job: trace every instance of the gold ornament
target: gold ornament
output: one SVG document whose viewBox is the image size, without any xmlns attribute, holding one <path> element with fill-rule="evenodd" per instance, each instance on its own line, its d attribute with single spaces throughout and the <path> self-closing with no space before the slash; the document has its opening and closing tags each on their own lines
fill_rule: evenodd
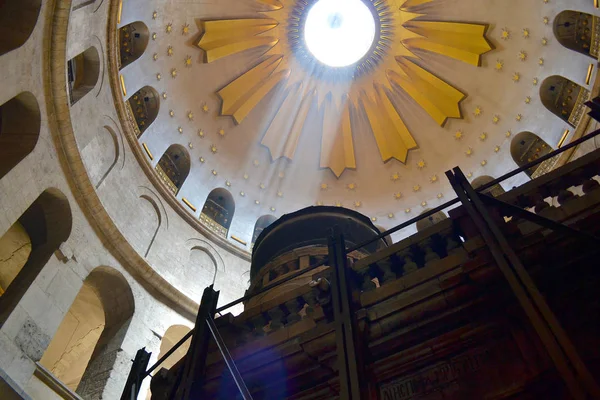
<svg viewBox="0 0 600 400">
<path fill-rule="evenodd" d="M 277 197 L 283 198 L 281 197 L 283 197 L 283 193 L 282 191 L 278 191 L 277 193 Z"/>
<path fill-rule="evenodd" d="M 184 61 L 185 68 L 186 67 L 191 67 L 192 65 L 192 57 L 189 55 L 187 55 Z"/>
<path fill-rule="evenodd" d="M 204 138 L 205 134 L 203 130 L 201 129 L 200 128 L 197 132 L 197 133 L 200 138 Z"/>
<path fill-rule="evenodd" d="M 528 95 L 525 99 L 525 103 L 528 104 L 532 103 L 531 102 L 531 97 L 529 96 Z"/>
<path fill-rule="evenodd" d="M 192 111 L 188 111 L 187 116 L 189 121 L 193 121 L 194 117 L 193 113 Z"/>
<path fill-rule="evenodd" d="M 154 11 L 152 15 L 152 19 L 156 20 L 158 16 L 158 12 L 156 11 Z"/>
<path fill-rule="evenodd" d="M 485 141 L 487 138 L 487 134 L 488 133 L 484 132 L 480 134 L 479 137 L 480 141 Z"/>
<path fill-rule="evenodd" d="M 529 38 L 530 36 L 530 32 L 528 28 L 524 28 L 522 32 L 524 38 Z"/>
<path fill-rule="evenodd" d="M 172 31 L 172 24 L 170 21 L 166 26 L 165 30 L 167 34 L 170 34 Z"/>
<path fill-rule="evenodd" d="M 396 180 L 397 182 L 400 178 L 400 176 L 398 172 L 396 172 L 391 175 L 391 180 L 395 182 Z"/>
<path fill-rule="evenodd" d="M 421 169 L 425 168 L 426 164 L 424 160 L 421 160 L 417 162 L 417 166 L 420 170 Z"/>
<path fill-rule="evenodd" d="M 357 208 L 361 207 L 362 204 L 361 201 L 355 201 L 354 204 L 355 207 Z"/>
<path fill-rule="evenodd" d="M 168 46 L 167 50 L 167 54 L 168 56 L 172 56 L 174 52 L 173 48 L 172 46 Z"/>
<path fill-rule="evenodd" d="M 320 185 L 320 189 L 323 190 L 327 190 L 329 187 L 327 183 L 321 183 Z"/>
<path fill-rule="evenodd" d="M 498 115 L 494 115 L 494 116 L 492 120 L 492 121 L 494 124 L 498 124 L 500 120 L 500 116 Z"/>
<path fill-rule="evenodd" d="M 217 146 L 213 144 L 210 147 L 210 151 L 214 154 L 216 154 L 218 151 Z"/>
<path fill-rule="evenodd" d="M 438 179 L 437 175 L 434 175 L 430 177 L 430 182 L 433 183 L 437 182 L 438 180 Z"/>
<path fill-rule="evenodd" d="M 264 183 L 260 183 L 259 185 L 259 189 L 264 190 L 265 190 L 266 187 Z"/>
<path fill-rule="evenodd" d="M 172 68 L 174 69 L 171 69 L 171 74 L 172 78 L 176 78 L 177 76 L 177 72 L 176 68 Z"/>
<path fill-rule="evenodd" d="M 482 108 L 480 106 L 476 106 L 473 113 L 475 117 L 477 117 L 481 115 L 482 113 Z"/>
<path fill-rule="evenodd" d="M 506 28 L 502 28 L 501 35 L 501 39 L 506 40 L 508 40 L 510 37 L 510 31 Z"/>
<path fill-rule="evenodd" d="M 396 192 L 398 193 L 394 193 L 393 198 L 394 196 L 394 199 L 398 200 L 402 198 L 402 193 L 400 192 Z"/>
<path fill-rule="evenodd" d="M 355 183 L 350 183 L 348 184 L 347 185 L 347 189 L 351 190 L 355 190 L 357 186 Z"/>
<path fill-rule="evenodd" d="M 464 135 L 462 130 L 457 130 L 454 135 L 454 137 L 456 140 L 460 140 L 462 139 Z"/>
<path fill-rule="evenodd" d="M 527 53 L 523 50 L 519 52 L 518 57 L 521 61 L 526 61 L 527 57 Z"/>
<path fill-rule="evenodd" d="M 470 146 L 466 151 L 465 153 L 467 156 L 471 156 L 473 154 L 473 150 Z"/>
<path fill-rule="evenodd" d="M 189 24 L 185 23 L 182 28 L 182 35 L 187 35 L 189 33 L 190 29 Z"/>
<path fill-rule="evenodd" d="M 502 70 L 504 65 L 504 62 L 502 60 L 498 59 L 495 64 L 495 68 L 498 72 Z"/>
<path fill-rule="evenodd" d="M 413 187 L 413 191 L 416 192 L 420 191 L 421 187 L 421 186 L 417 184 L 418 185 L 414 185 Z"/>
<path fill-rule="evenodd" d="M 513 74 L 512 81 L 516 83 L 520 81 L 520 74 L 516 72 Z"/>
</svg>

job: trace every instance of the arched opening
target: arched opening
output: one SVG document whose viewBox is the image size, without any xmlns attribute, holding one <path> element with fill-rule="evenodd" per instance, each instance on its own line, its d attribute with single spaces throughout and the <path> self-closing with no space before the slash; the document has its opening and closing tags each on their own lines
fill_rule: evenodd
<svg viewBox="0 0 600 400">
<path fill-rule="evenodd" d="M 41 118 L 39 106 L 35 96 L 29 92 L 23 92 L 0 106 L 0 179 L 4 176 L 30 153 L 35 147 L 39 137 Z"/>
<path fill-rule="evenodd" d="M 80 100 L 95 87 L 99 77 L 100 71 L 100 57 L 96 48 L 92 46 L 75 57 L 69 60 L 67 65 L 68 69 L 68 87 L 70 102 L 71 106 Z"/>
<path fill-rule="evenodd" d="M 171 191 L 176 195 L 188 176 L 190 170 L 191 164 L 190 156 L 187 150 L 182 146 L 178 144 L 172 144 L 163 154 L 155 168 L 158 174 Z"/>
<path fill-rule="evenodd" d="M 474 179 L 471 184 L 474 189 L 476 189 L 495 180 L 492 176 L 484 175 Z M 505 193 L 505 191 L 499 183 L 486 189 L 481 192 L 483 194 L 488 194 L 492 196 L 492 197 L 496 197 L 500 195 Z"/>
<path fill-rule="evenodd" d="M 0 252 L 15 256 L 1 259 L 0 266 L 3 293 L 0 297 L 0 326 L 5 322 L 34 280 L 60 245 L 67 240 L 70 234 L 72 225 L 72 216 L 68 200 L 58 189 L 47 189 L 36 199 L 17 221 L 0 239 Z"/>
<path fill-rule="evenodd" d="M 552 152 L 553 148 L 542 139 L 534 133 L 525 131 L 518 134 L 514 137 L 511 143 L 511 156 L 518 167 L 522 167 L 528 163 L 536 160 L 539 158 Z M 541 163 L 524 171 L 530 178 L 534 178 L 550 170 L 554 162 L 553 158 L 552 158 Z"/>
<path fill-rule="evenodd" d="M 123 68 L 138 59 L 145 52 L 149 39 L 149 31 L 147 26 L 143 22 L 137 21 L 122 27 L 119 30 L 120 58 L 120 68 Z"/>
<path fill-rule="evenodd" d="M 0 56 L 8 52 L 16 49 L 20 47 L 27 41 L 34 29 L 38 18 L 42 3 L 42 0 L 4 0 L 0 2 Z"/>
<path fill-rule="evenodd" d="M 600 28 L 600 18 L 587 13 L 569 10 L 566 10 L 559 13 L 554 20 L 553 29 L 554 34 L 559 43 L 565 47 L 574 51 L 587 55 L 596 59 L 598 58 L 599 42 L 594 43 L 594 33 L 597 33 Z"/>
<path fill-rule="evenodd" d="M 157 359 L 160 359 L 172 348 L 191 330 L 189 327 L 182 325 L 173 325 L 167 329 L 161 340 L 159 353 Z M 163 368 L 170 369 L 186 355 L 192 340 L 190 338 L 177 349 L 166 359 L 154 373 Z M 151 390 L 149 389 L 145 400 L 151 400 Z"/>
<path fill-rule="evenodd" d="M 160 106 L 160 97 L 157 91 L 153 88 L 149 86 L 145 86 L 130 97 L 128 103 L 130 107 L 138 129 L 137 135 L 138 139 L 144 131 L 154 122 L 158 114 Z"/>
<path fill-rule="evenodd" d="M 276 221 L 277 218 L 271 215 L 263 215 L 256 221 L 253 233 L 251 244 L 253 246 L 257 239 L 264 229 L 268 227 L 271 224 Z"/>
<path fill-rule="evenodd" d="M 589 91 L 576 83 L 561 76 L 555 75 L 549 77 L 544 80 L 540 88 L 540 96 L 542 103 L 547 109 L 560 118 L 574 127 L 576 127 L 586 107 L 584 105 L 589 96 Z"/>
<path fill-rule="evenodd" d="M 89 274 L 45 352 L 40 362 L 46 368 L 70 389 L 87 398 L 115 398 L 106 395 L 105 388 L 111 371 L 117 360 L 126 331 L 134 311 L 134 301 L 132 292 L 126 280 L 121 273 L 110 267 L 98 267 Z"/>
<path fill-rule="evenodd" d="M 200 221 L 214 232 L 227 239 L 228 232 L 235 210 L 235 203 L 233 197 L 230 192 L 223 188 L 218 188 L 211 191 L 203 207 L 200 217 Z"/>
<path fill-rule="evenodd" d="M 448 218 L 446 214 L 442 211 L 439 211 L 424 219 L 422 219 L 416 223 L 416 227 L 418 232 L 422 231 Z M 420 213 L 422 214 L 430 210 L 428 209 Z"/>
</svg>

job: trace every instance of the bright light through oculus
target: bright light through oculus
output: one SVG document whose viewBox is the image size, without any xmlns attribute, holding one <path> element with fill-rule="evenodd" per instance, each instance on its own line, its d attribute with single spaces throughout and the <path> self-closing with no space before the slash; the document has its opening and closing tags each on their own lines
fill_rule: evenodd
<svg viewBox="0 0 600 400">
<path fill-rule="evenodd" d="M 344 67 L 357 62 L 368 52 L 372 45 L 375 37 L 375 21 L 371 10 L 360 0 L 318 0 L 309 11 L 305 22 L 304 35 L 307 47 L 316 59 L 325 64 L 332 67 Z"/>
</svg>

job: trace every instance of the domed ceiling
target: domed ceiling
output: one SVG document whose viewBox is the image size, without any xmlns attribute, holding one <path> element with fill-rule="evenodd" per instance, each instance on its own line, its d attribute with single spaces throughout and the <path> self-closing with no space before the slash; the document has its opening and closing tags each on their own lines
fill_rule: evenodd
<svg viewBox="0 0 600 400">
<path fill-rule="evenodd" d="M 456 0 L 351 0 L 359 3 L 356 13 L 341 0 L 219 0 L 203 2 L 161 1 L 140 2 L 124 0 L 119 27 L 141 20 L 151 33 L 144 55 L 120 70 L 128 96 L 147 85 L 161 95 L 158 117 L 144 129 L 138 141 L 153 155 L 153 166 L 171 144 L 179 144 L 189 152 L 190 171 L 175 196 L 193 206 L 197 218 L 211 190 L 221 188 L 231 192 L 235 206 L 228 233 L 249 249 L 255 222 L 263 215 L 279 216 L 313 204 L 335 205 L 352 208 L 372 218 L 375 224 L 388 228 L 455 197 L 443 173 L 459 165 L 469 177 L 498 176 L 517 167 L 510 155 L 511 139 L 522 130 L 536 133 L 554 148 L 566 129 L 574 129 L 543 106 L 538 89 L 546 77 L 559 75 L 589 89 L 585 76 L 592 59 L 561 46 L 553 34 L 553 20 L 560 11 L 571 9 L 594 14 L 593 0 L 558 1 L 554 0 L 496 1 Z M 316 3 L 325 4 L 321 15 L 309 14 Z M 527 178 L 521 175 L 504 186 L 516 184 Z M 347 53 L 349 62 L 340 57 Z"/>
</svg>

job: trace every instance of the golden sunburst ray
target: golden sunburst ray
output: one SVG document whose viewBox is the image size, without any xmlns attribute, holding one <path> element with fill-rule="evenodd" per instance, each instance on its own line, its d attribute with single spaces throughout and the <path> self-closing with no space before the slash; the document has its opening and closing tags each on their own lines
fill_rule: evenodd
<svg viewBox="0 0 600 400">
<path fill-rule="evenodd" d="M 323 103 L 322 132 L 320 163 L 320 168 L 329 168 L 338 179 L 347 167 L 351 169 L 356 168 L 350 113 L 351 104 L 346 96 L 340 100 L 334 99 L 329 95 Z"/>
<path fill-rule="evenodd" d="M 421 21 L 425 14 L 412 11 L 435 0 L 365 0 L 378 20 L 379 29 L 373 47 L 344 79 L 329 79 L 327 74 L 337 72 L 325 69 L 305 50 L 302 32 L 303 18 L 313 0 L 255 0 L 265 18 L 251 18 L 236 20 L 204 21 L 204 33 L 197 45 L 206 52 L 206 61 L 210 62 L 251 49 L 264 49 L 255 65 L 217 92 L 223 101 L 221 115 L 231 115 L 238 125 L 278 83 L 285 91 L 285 98 L 267 129 L 261 143 L 269 149 L 273 160 L 283 156 L 293 160 L 308 110 L 306 97 L 315 98 L 323 116 L 320 167 L 329 168 L 338 178 L 346 168 L 356 168 L 352 138 L 351 108 L 365 113 L 384 163 L 393 158 L 405 163 L 409 151 L 418 146 L 400 114 L 390 100 L 390 92 L 397 90 L 403 90 L 441 126 L 450 118 L 461 118 L 460 103 L 466 95 L 420 65 L 426 62 L 413 51 L 418 50 L 436 53 L 477 66 L 481 64 L 481 56 L 492 48 L 485 36 L 487 25 L 453 22 Z"/>
<path fill-rule="evenodd" d="M 205 51 L 205 62 L 213 62 L 221 58 L 250 49 L 263 47 L 267 50 L 275 45 L 280 40 L 275 36 L 259 36 L 260 34 L 270 31 L 278 25 L 276 20 L 265 18 L 258 18 L 254 19 L 219 20 L 213 21 L 201 21 L 201 27 L 204 33 L 197 45 Z"/>
<path fill-rule="evenodd" d="M 303 129 L 314 95 L 314 90 L 306 96 L 302 96 L 303 86 L 300 82 L 285 90 L 284 98 L 275 116 L 269 125 L 263 138 L 261 144 L 268 148 L 273 161 L 283 157 L 293 160 L 299 139 Z"/>
</svg>

